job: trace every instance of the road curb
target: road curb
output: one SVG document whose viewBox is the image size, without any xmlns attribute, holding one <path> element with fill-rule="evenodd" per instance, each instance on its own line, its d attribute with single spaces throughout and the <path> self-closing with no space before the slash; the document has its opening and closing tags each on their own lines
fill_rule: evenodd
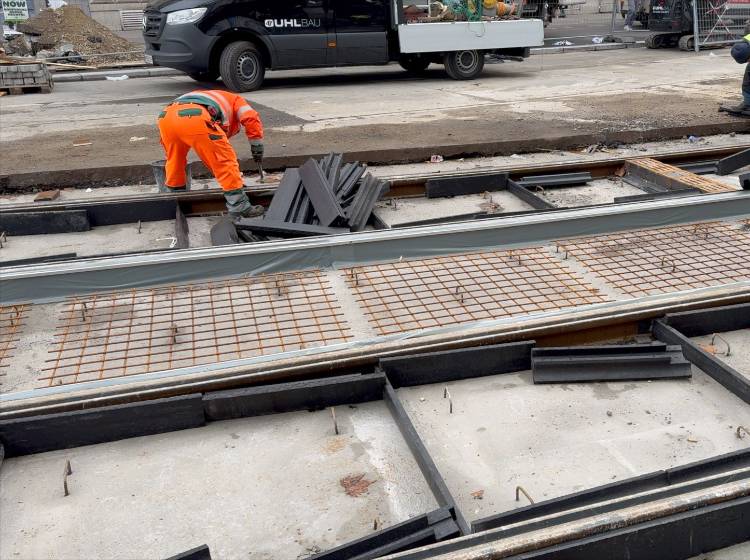
<svg viewBox="0 0 750 560">
<path fill-rule="evenodd" d="M 130 79 L 154 77 L 181 76 L 186 73 L 170 68 L 155 67 L 151 68 L 111 69 L 102 71 L 68 72 L 53 74 L 53 81 L 57 83 L 106 80 L 108 78 L 118 78 L 126 75 Z M 644 47 L 644 42 L 635 42 L 633 43 L 608 43 L 585 45 L 542 47 L 531 49 L 531 55 L 571 52 L 600 51 L 640 47 Z"/>
<path fill-rule="evenodd" d="M 548 54 L 554 54 L 572 52 L 599 51 L 617 50 L 631 48 L 645 48 L 645 42 L 641 41 L 637 41 L 632 43 L 606 43 L 586 45 L 555 46 L 549 47 L 543 47 L 531 49 L 531 55 Z"/>
<path fill-rule="evenodd" d="M 174 69 L 155 67 L 153 68 L 113 69 L 102 71 L 63 73 L 53 75 L 53 81 L 57 83 L 85 81 L 94 81 L 105 80 L 108 78 L 119 78 L 126 75 L 130 79 L 141 78 L 175 76 L 184 75 L 184 73 Z"/>
</svg>

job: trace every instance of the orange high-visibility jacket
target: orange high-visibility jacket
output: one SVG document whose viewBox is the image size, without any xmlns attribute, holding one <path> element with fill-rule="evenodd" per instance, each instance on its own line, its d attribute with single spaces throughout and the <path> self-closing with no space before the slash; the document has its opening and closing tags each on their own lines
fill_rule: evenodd
<svg viewBox="0 0 750 560">
<path fill-rule="evenodd" d="M 258 140 L 263 139 L 263 126 L 259 115 L 245 99 L 239 95 L 224 90 L 197 90 L 178 97 L 176 103 L 193 103 L 205 106 L 211 116 L 222 128 L 228 137 L 235 136 L 243 126 L 248 140 Z"/>
</svg>

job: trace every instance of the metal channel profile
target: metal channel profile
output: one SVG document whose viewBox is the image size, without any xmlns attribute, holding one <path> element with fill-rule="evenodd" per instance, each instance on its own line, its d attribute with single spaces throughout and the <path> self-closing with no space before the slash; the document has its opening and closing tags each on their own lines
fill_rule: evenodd
<svg viewBox="0 0 750 560">
<path fill-rule="evenodd" d="M 654 321 L 653 333 L 656 338 L 669 344 L 680 345 L 686 358 L 696 366 L 746 403 L 750 403 L 750 380 L 743 374 L 704 350 L 688 337 L 748 328 L 750 324 L 750 303 L 670 315 L 663 320 Z"/>
<path fill-rule="evenodd" d="M 302 240 L 271 242 L 256 246 L 206 248 L 109 258 L 98 258 L 69 263 L 56 263 L 5 269 L 0 273 L 0 301 L 5 305 L 20 302 L 54 301 L 67 296 L 176 283 L 196 282 L 201 280 L 315 268 L 323 268 L 440 254 L 444 255 L 493 247 L 511 247 L 569 237 L 591 235 L 658 226 L 728 218 L 750 215 L 750 192 L 736 191 L 638 203 L 545 212 L 538 215 L 527 215 L 441 225 L 338 235 Z"/>
<path fill-rule="evenodd" d="M 383 398 L 391 413 L 393 418 L 412 453 L 439 506 L 449 508 L 453 513 L 457 525 L 462 535 L 467 535 L 471 533 L 471 528 L 459 509 L 447 485 L 403 406 L 390 382 L 386 381 L 384 389 Z"/>
</svg>

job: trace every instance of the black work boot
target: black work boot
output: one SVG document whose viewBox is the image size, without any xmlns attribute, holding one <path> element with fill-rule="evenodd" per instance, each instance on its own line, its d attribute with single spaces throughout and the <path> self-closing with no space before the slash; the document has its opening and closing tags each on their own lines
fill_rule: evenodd
<svg viewBox="0 0 750 560">
<path fill-rule="evenodd" d="M 175 193 L 183 192 L 187 192 L 187 189 L 188 190 L 186 186 L 175 187 L 171 187 L 164 185 L 159 185 L 159 192 L 162 193 L 168 193 L 177 192 Z"/>
<path fill-rule="evenodd" d="M 721 106 L 720 111 L 726 112 L 730 114 L 748 116 L 750 116 L 750 106 L 743 101 L 736 105 L 732 106 L 726 105 Z"/>
<path fill-rule="evenodd" d="M 224 191 L 224 195 L 228 211 L 230 218 L 235 219 L 243 217 L 245 218 L 263 215 L 264 211 L 263 207 L 259 205 L 252 205 L 243 189 L 239 189 L 228 191 Z"/>
</svg>

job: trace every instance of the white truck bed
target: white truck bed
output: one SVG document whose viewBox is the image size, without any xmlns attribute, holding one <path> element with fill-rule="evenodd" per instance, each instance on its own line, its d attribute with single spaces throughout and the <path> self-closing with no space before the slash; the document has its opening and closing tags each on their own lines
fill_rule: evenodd
<svg viewBox="0 0 750 560">
<path fill-rule="evenodd" d="M 504 48 L 535 47 L 543 45 L 544 33 L 543 22 L 538 19 L 521 19 L 515 20 L 481 21 L 475 22 L 439 22 L 399 24 L 398 31 L 401 52 L 406 54 L 413 53 L 442 52 L 468 50 L 490 50 Z"/>
</svg>

